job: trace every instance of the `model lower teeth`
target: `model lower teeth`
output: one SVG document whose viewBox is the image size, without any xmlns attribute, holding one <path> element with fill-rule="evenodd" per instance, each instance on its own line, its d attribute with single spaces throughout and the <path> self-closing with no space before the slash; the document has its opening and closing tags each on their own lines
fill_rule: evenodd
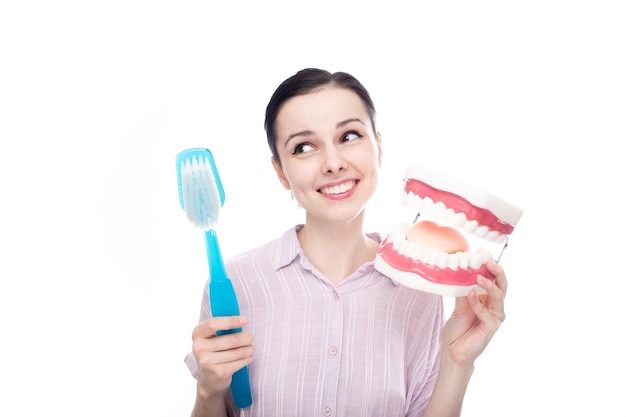
<svg viewBox="0 0 626 417">
<path fill-rule="evenodd" d="M 410 234 L 412 229 L 406 225 L 397 225 L 389 236 L 388 240 L 392 243 L 393 249 L 401 255 L 411 259 L 435 266 L 442 269 L 450 269 L 455 271 L 460 268 L 466 270 L 470 268 L 477 270 L 484 264 L 493 259 L 493 255 L 489 252 L 484 250 L 471 253 L 468 247 L 462 250 L 449 251 L 434 247 L 432 242 L 427 242 L 434 237 L 436 232 L 426 232 L 429 234 L 422 234 L 427 241 L 424 242 L 414 241 Z M 454 240 L 450 240 L 451 245 L 457 244 Z M 420 222 L 415 225 L 419 225 L 424 222 Z"/>
</svg>

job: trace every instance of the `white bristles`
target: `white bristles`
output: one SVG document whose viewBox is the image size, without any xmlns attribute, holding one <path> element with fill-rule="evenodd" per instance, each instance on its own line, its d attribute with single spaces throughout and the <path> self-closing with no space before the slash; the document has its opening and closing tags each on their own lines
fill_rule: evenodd
<svg viewBox="0 0 626 417">
<path fill-rule="evenodd" d="M 199 158 L 194 156 L 183 161 L 180 166 L 181 180 L 181 186 L 185 211 L 188 219 L 197 227 L 205 231 L 210 229 L 214 229 L 217 223 L 221 206 L 219 193 L 208 158 Z"/>
</svg>

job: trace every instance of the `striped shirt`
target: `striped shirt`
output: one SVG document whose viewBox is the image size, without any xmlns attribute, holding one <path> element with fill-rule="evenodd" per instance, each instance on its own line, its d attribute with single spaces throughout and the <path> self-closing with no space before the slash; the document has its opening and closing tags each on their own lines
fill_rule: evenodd
<svg viewBox="0 0 626 417">
<path fill-rule="evenodd" d="M 436 378 L 440 359 L 441 333 L 444 319 L 442 297 L 400 286 L 374 269 L 373 262 L 367 262 L 336 286 L 324 277 L 307 259 L 301 249 L 296 233 L 301 225 L 290 229 L 280 238 L 226 262 L 227 271 L 236 290 L 241 312 L 248 320 L 245 330 L 254 335 L 255 357 L 249 368 L 253 405 L 243 410 L 234 410 L 229 400 L 229 415 L 277 417 L 282 416 L 359 416 L 421 416 L 427 406 Z M 210 306 L 205 288 L 200 315 L 201 322 L 210 317 Z M 185 360 L 193 376 L 197 376 L 198 366 L 193 354 L 189 353 Z M 380 236 L 373 233 L 370 237 L 380 242 Z"/>
</svg>

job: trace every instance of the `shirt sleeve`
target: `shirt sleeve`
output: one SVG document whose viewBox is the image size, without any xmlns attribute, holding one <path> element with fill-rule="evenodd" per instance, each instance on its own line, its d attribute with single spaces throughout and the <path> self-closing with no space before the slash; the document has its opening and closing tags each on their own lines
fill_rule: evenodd
<svg viewBox="0 0 626 417">
<path fill-rule="evenodd" d="M 208 291 L 208 280 L 204 287 L 198 324 L 206 320 L 211 317 L 211 311 L 209 302 Z M 186 356 L 184 360 L 192 376 L 196 378 L 198 373 L 199 367 L 196 358 L 191 350 Z"/>
</svg>

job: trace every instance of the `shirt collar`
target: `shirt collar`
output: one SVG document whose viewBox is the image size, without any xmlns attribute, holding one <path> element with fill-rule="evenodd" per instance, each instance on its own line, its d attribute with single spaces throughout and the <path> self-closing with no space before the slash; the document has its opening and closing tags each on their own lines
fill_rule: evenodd
<svg viewBox="0 0 626 417">
<path fill-rule="evenodd" d="M 273 267 L 276 271 L 292 263 L 295 259 L 301 255 L 302 251 L 297 235 L 297 231 L 301 229 L 304 225 L 300 224 L 287 230 L 277 241 L 277 249 L 275 253 L 276 255 L 272 263 Z"/>
<path fill-rule="evenodd" d="M 276 255 L 272 263 L 274 270 L 278 271 L 280 269 L 292 263 L 293 261 L 302 256 L 303 253 L 296 233 L 303 227 L 302 223 L 290 228 L 286 231 L 283 234 L 277 241 L 277 246 Z M 375 233 L 367 233 L 367 236 L 380 243 L 381 241 L 381 237 L 379 233 L 373 232 Z M 367 269 L 373 268 L 373 261 L 364 267 Z"/>
</svg>

